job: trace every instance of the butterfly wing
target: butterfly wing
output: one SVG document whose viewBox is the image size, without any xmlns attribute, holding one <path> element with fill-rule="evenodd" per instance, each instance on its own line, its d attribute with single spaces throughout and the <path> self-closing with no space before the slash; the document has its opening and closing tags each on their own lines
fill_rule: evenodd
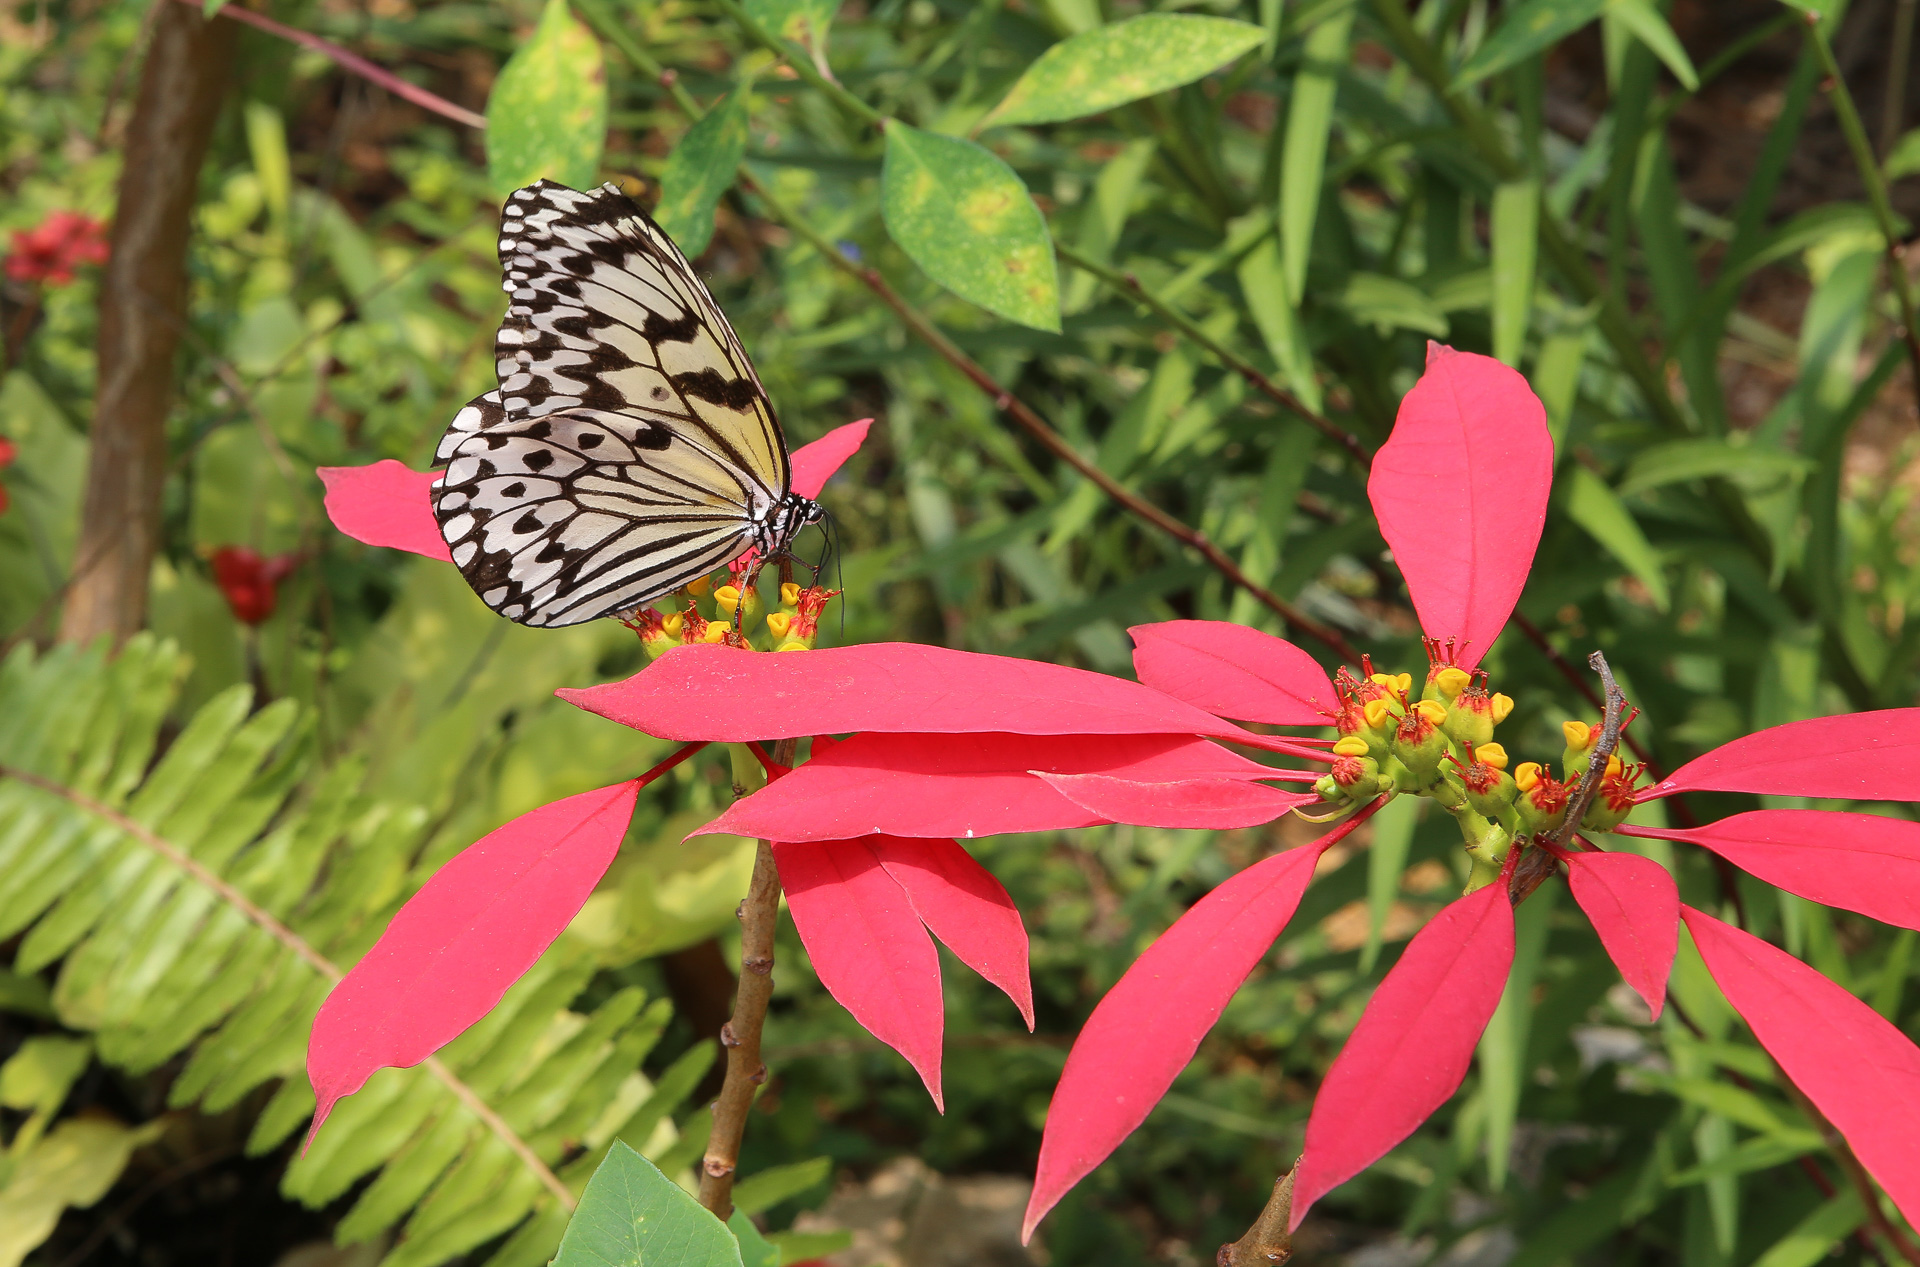
<svg viewBox="0 0 1920 1267">
<path fill-rule="evenodd" d="M 511 303 L 495 344 L 500 386 L 460 410 L 436 454 L 448 467 L 435 486 L 435 511 L 455 561 L 483 601 L 502 615 L 530 625 L 567 625 L 630 609 L 703 576 L 741 555 L 789 490 L 790 471 L 785 443 L 763 389 L 736 336 L 683 256 L 638 208 L 611 186 L 586 194 L 543 181 L 513 194 L 504 212 L 500 251 Z"/>
</svg>

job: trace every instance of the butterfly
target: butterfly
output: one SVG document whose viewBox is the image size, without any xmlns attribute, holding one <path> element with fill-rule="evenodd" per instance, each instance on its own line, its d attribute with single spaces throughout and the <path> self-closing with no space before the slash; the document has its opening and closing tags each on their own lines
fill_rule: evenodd
<svg viewBox="0 0 1920 1267">
<path fill-rule="evenodd" d="M 430 485 L 434 512 L 454 562 L 480 598 L 499 615 L 530 626 L 557 627 L 630 612 L 754 551 L 758 560 L 784 556 L 798 531 L 824 517 L 820 505 L 792 491 L 789 452 L 771 403 L 738 338 L 687 260 L 645 212 L 611 184 L 586 193 L 543 179 L 512 194 L 504 205 L 498 249 L 510 304 L 496 338 L 497 387 L 459 410 L 436 450 L 445 471 Z"/>
</svg>

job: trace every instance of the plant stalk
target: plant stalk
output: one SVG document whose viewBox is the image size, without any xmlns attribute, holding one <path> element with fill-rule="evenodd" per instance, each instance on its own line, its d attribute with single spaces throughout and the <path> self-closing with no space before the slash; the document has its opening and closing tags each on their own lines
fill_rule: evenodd
<svg viewBox="0 0 1920 1267">
<path fill-rule="evenodd" d="M 737 911 L 742 933 L 741 965 L 732 1018 L 722 1027 L 720 1037 L 727 1056 L 724 1083 L 712 1107 L 713 1127 L 702 1163 L 699 1198 L 701 1204 L 724 1222 L 734 1210 L 731 1198 L 743 1135 L 756 1092 L 768 1075 L 760 1053 L 763 1027 L 773 985 L 775 941 L 781 886 L 770 840 L 757 843 L 755 864 L 748 892 Z M 773 760 L 784 767 L 792 764 L 796 740 L 783 738 L 775 746 Z"/>
<path fill-rule="evenodd" d="M 1216 1258 L 1217 1267 L 1276 1267 L 1292 1258 L 1293 1250 L 1289 1229 L 1294 1181 L 1299 1163 L 1298 1158 L 1293 1166 L 1276 1180 L 1268 1202 L 1256 1220 L 1238 1241 L 1220 1246 Z"/>
</svg>

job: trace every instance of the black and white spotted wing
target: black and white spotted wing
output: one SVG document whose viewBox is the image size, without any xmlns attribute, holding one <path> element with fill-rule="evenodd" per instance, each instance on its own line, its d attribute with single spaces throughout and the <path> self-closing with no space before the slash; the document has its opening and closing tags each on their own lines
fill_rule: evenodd
<svg viewBox="0 0 1920 1267">
<path fill-rule="evenodd" d="M 586 194 L 543 180 L 512 194 L 504 209 L 499 249 L 510 306 L 495 343 L 499 388 L 472 401 L 456 415 L 435 456 L 447 469 L 432 486 L 435 513 L 454 560 L 481 599 L 502 615 L 528 625 L 561 626 L 628 611 L 723 567 L 752 547 L 774 557 L 820 512 L 815 503 L 791 493 L 788 451 L 769 401 L 735 334 L 682 254 L 639 208 L 610 184 Z"/>
</svg>

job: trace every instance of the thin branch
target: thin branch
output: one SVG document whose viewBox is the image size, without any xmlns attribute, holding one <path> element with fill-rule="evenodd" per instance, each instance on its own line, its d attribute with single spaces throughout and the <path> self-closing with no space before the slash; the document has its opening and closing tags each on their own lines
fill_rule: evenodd
<svg viewBox="0 0 1920 1267">
<path fill-rule="evenodd" d="M 1323 416 L 1178 310 L 1173 305 L 1146 288 L 1135 275 L 1115 270 L 1057 241 L 1054 249 L 1060 258 L 1140 302 L 1239 375 L 1256 390 L 1316 428 L 1341 448 L 1364 471 L 1370 470 L 1371 457 L 1359 438 Z"/>
<path fill-rule="evenodd" d="M 725 1080 L 712 1108 L 713 1128 L 701 1167 L 699 1199 L 702 1205 L 723 1221 L 732 1215 L 732 1192 L 744 1130 L 757 1088 L 766 1081 L 767 1071 L 760 1052 L 763 1026 L 773 986 L 772 974 L 781 884 L 770 841 L 762 840 L 757 844 L 755 864 L 748 892 L 736 913 L 742 929 L 741 965 L 732 1019 L 722 1027 L 720 1037 L 727 1056 Z M 778 741 L 771 760 L 780 767 L 791 767 L 797 741 L 791 738 Z"/>
<path fill-rule="evenodd" d="M 50 793 L 120 829 L 209 890 L 329 981 L 337 984 L 345 974 L 301 936 L 222 877 L 142 823 L 85 794 L 34 773 L 0 765 L 0 778 L 11 778 Z M 528 1168 L 568 1211 L 575 1208 L 578 1199 L 517 1132 L 436 1056 L 421 1063 Z"/>
<path fill-rule="evenodd" d="M 752 40 L 782 58 L 802 80 L 831 97 L 835 102 L 873 127 L 885 128 L 887 118 L 826 74 L 812 58 L 792 56 L 795 50 L 769 32 L 736 0 L 714 0 Z"/>
<path fill-rule="evenodd" d="M 322 54 L 343 68 L 430 112 L 472 128 L 485 130 L 485 117 L 413 84 L 338 45 L 310 33 L 286 26 L 234 3 L 221 9 L 220 16 L 240 22 Z M 198 10 L 203 7 L 203 0 L 178 0 Z"/>
<path fill-rule="evenodd" d="M 1276 1267 L 1292 1258 L 1293 1248 L 1289 1230 L 1294 1182 L 1299 1163 L 1298 1158 L 1293 1166 L 1276 1180 L 1268 1202 L 1256 1220 L 1238 1241 L 1220 1246 L 1216 1256 L 1217 1267 Z"/>
<path fill-rule="evenodd" d="M 1915 303 L 1904 260 L 1905 249 L 1878 162 L 1819 19 L 1819 14 L 1806 13 L 1808 34 L 1827 80 L 1821 85 L 1829 95 L 1883 237 L 1890 281 L 1900 308 L 1902 326 L 1901 331 L 1914 371 L 1916 383 L 1920 383 L 1920 331 L 1917 327 Z"/>
</svg>

